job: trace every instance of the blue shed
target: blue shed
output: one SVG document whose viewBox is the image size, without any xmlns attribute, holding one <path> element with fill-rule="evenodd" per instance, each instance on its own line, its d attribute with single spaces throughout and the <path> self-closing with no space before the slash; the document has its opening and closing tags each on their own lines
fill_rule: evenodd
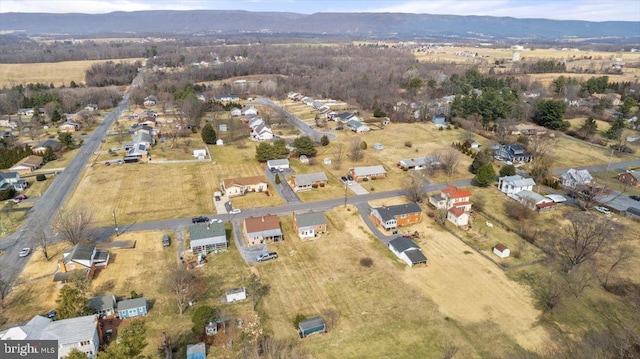
<svg viewBox="0 0 640 359">
<path fill-rule="evenodd" d="M 142 297 L 143 298 L 138 298 L 121 301 L 117 303 L 117 308 L 118 314 L 120 318 L 129 318 L 147 314 L 147 303 L 146 299 Z"/>
<path fill-rule="evenodd" d="M 200 343 L 187 345 L 187 359 L 206 359 L 206 348 L 205 343 L 201 342 Z"/>
<path fill-rule="evenodd" d="M 442 113 L 439 114 L 434 116 L 432 120 L 432 122 L 436 124 L 437 125 L 444 125 L 444 124 L 446 120 L 446 116 Z"/>
<path fill-rule="evenodd" d="M 314 317 L 309 319 L 302 321 L 298 324 L 300 338 L 304 338 L 315 333 L 322 333 L 326 331 L 326 326 L 323 317 Z"/>
</svg>

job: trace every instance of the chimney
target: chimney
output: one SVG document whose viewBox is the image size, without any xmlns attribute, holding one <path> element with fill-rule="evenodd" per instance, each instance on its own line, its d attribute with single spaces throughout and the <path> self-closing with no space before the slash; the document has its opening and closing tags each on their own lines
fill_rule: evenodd
<svg viewBox="0 0 640 359">
<path fill-rule="evenodd" d="M 263 223 L 265 220 L 264 216 L 261 217 Z"/>
</svg>

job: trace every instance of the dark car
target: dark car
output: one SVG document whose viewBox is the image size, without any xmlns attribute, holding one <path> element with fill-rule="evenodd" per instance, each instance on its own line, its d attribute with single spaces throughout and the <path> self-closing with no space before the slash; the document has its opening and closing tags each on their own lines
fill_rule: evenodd
<svg viewBox="0 0 640 359">
<path fill-rule="evenodd" d="M 164 234 L 162 238 L 163 244 L 163 246 L 167 247 L 170 246 L 170 236 L 168 234 Z"/>
<path fill-rule="evenodd" d="M 204 223 L 209 221 L 209 219 L 208 217 L 200 216 L 198 217 L 196 217 L 192 218 L 192 223 Z"/>
<path fill-rule="evenodd" d="M 640 201 L 640 196 L 636 195 L 631 195 L 630 198 L 637 201 Z"/>
</svg>

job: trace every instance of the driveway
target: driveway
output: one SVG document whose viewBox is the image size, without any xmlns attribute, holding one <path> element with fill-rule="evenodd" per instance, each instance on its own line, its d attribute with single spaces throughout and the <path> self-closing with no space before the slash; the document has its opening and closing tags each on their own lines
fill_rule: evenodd
<svg viewBox="0 0 640 359">
<path fill-rule="evenodd" d="M 347 185 L 347 186 L 354 194 L 359 195 L 364 195 L 369 193 L 361 184 L 355 181 L 351 181 L 352 183 L 351 185 Z"/>
<path fill-rule="evenodd" d="M 361 217 L 371 232 L 382 242 L 387 246 L 390 241 L 397 236 L 383 234 L 384 233 L 374 224 L 369 215 L 371 211 L 371 207 L 365 202 L 361 202 L 354 205 L 358 210 Z"/>
<path fill-rule="evenodd" d="M 256 257 L 259 254 L 267 252 L 268 250 L 266 245 L 259 245 L 248 247 L 244 242 L 242 234 L 242 222 L 238 219 L 232 221 L 234 237 L 234 241 L 238 250 L 240 254 L 247 264 L 252 264 L 257 263 Z"/>
<path fill-rule="evenodd" d="M 273 173 L 265 167 L 264 173 L 269 180 L 274 184 L 274 188 L 283 199 L 288 203 L 296 203 L 301 202 L 296 194 L 285 179 L 285 176 L 291 174 L 296 173 L 290 169 L 285 169 L 284 172 L 278 172 L 280 179 L 280 184 L 276 184 L 275 177 L 275 173 Z"/>
<path fill-rule="evenodd" d="M 284 117 L 285 120 L 300 129 L 305 135 L 309 136 L 312 140 L 316 141 L 320 141 L 321 137 L 325 135 L 331 140 L 336 138 L 335 134 L 327 132 L 321 132 L 314 129 L 310 127 L 300 119 L 294 116 L 273 102 L 269 99 L 265 98 L 256 98 L 256 103 L 269 106 L 273 108 L 277 112 Z"/>
</svg>

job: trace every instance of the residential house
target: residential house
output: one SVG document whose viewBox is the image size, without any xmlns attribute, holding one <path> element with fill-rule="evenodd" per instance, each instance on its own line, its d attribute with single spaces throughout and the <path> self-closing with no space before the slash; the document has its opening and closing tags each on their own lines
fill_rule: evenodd
<svg viewBox="0 0 640 359">
<path fill-rule="evenodd" d="M 107 295 L 92 297 L 88 299 L 87 306 L 94 312 L 92 313 L 100 317 L 111 316 L 116 313 L 116 297 L 112 293 Z"/>
<path fill-rule="evenodd" d="M 266 215 L 259 217 L 250 217 L 245 219 L 243 223 L 243 231 L 247 239 L 248 245 L 253 245 L 280 242 L 284 240 L 283 233 L 280 227 L 280 223 L 278 217 L 274 215 Z"/>
<path fill-rule="evenodd" d="M 8 116 L 0 119 L 0 127 L 3 127 L 11 129 L 16 129 L 18 126 L 17 122 L 13 120 Z"/>
<path fill-rule="evenodd" d="M 143 102 L 143 105 L 146 107 L 152 106 L 156 104 L 157 102 L 157 97 L 153 95 L 146 96 Z"/>
<path fill-rule="evenodd" d="M 548 129 L 542 126 L 531 124 L 518 124 L 512 129 L 511 133 L 512 135 L 535 136 L 545 135 L 548 131 Z"/>
<path fill-rule="evenodd" d="M 33 153 L 37 155 L 43 155 L 47 152 L 47 147 L 50 147 L 54 152 L 59 150 L 63 147 L 62 146 L 61 142 L 55 139 L 46 139 L 48 140 L 41 141 L 37 146 L 32 149 Z"/>
<path fill-rule="evenodd" d="M 433 116 L 432 121 L 435 125 L 439 127 L 443 127 L 445 124 L 446 118 L 445 114 L 441 113 L 437 114 L 438 115 Z"/>
<path fill-rule="evenodd" d="M 58 126 L 59 132 L 64 133 L 72 133 L 80 130 L 81 126 L 79 123 L 71 121 L 67 121 L 62 124 Z"/>
<path fill-rule="evenodd" d="M 421 251 L 419 246 L 409 238 L 403 236 L 399 236 L 389 242 L 388 246 L 391 251 L 398 257 L 407 263 L 411 267 L 418 264 L 427 264 L 427 259 Z"/>
<path fill-rule="evenodd" d="M 98 105 L 96 104 L 87 104 L 84 108 L 84 110 L 89 112 L 93 112 L 98 110 Z"/>
<path fill-rule="evenodd" d="M 258 110 L 254 107 L 252 106 L 248 107 L 244 106 L 241 111 L 242 113 L 242 115 L 249 116 L 257 116 L 258 114 Z"/>
<path fill-rule="evenodd" d="M 267 168 L 270 169 L 274 169 L 281 170 L 288 169 L 290 168 L 290 164 L 288 159 L 275 159 L 273 160 L 268 160 L 267 163 Z"/>
<path fill-rule="evenodd" d="M 469 215 L 463 208 L 457 207 L 453 207 L 448 209 L 447 214 L 447 220 L 459 227 L 462 226 L 468 225 L 469 221 Z"/>
<path fill-rule="evenodd" d="M 331 116 L 331 120 L 338 122 L 345 123 L 352 119 L 357 120 L 356 116 L 348 112 L 344 112 L 340 113 L 337 113 Z"/>
<path fill-rule="evenodd" d="M 443 189 L 440 194 L 430 196 L 429 200 L 432 205 L 438 209 L 462 208 L 465 211 L 470 211 L 472 204 L 470 201 L 471 193 L 469 190 L 463 190 L 451 185 Z"/>
<path fill-rule="evenodd" d="M 310 335 L 318 333 L 322 333 L 326 332 L 326 325 L 324 319 L 321 317 L 314 317 L 312 318 L 306 319 L 298 323 L 298 331 L 300 338 L 304 338 Z"/>
<path fill-rule="evenodd" d="M 370 216 L 376 224 L 387 230 L 394 229 L 398 227 L 407 226 L 421 222 L 422 218 L 422 209 L 415 203 L 407 203 L 409 204 L 404 204 L 371 208 Z"/>
<path fill-rule="evenodd" d="M 137 162 L 145 157 L 149 159 L 149 155 L 147 150 L 147 146 L 143 143 L 127 143 L 122 145 L 126 152 L 124 159 L 126 163 L 128 160 L 132 162 Z"/>
<path fill-rule="evenodd" d="M 12 188 L 18 192 L 22 192 L 23 190 L 27 188 L 28 184 L 25 180 L 21 179 L 19 174 L 16 172 L 0 172 L 0 190 L 9 189 L 7 188 Z"/>
<path fill-rule="evenodd" d="M 186 350 L 186 358 L 189 359 L 206 359 L 206 345 L 203 341 L 199 343 L 195 344 L 188 344 Z"/>
<path fill-rule="evenodd" d="M 214 99 L 218 101 L 225 102 L 235 102 L 240 100 L 239 96 L 234 94 L 217 94 L 219 95 L 214 95 Z"/>
<path fill-rule="evenodd" d="M 317 237 L 319 234 L 323 234 L 327 232 L 327 222 L 323 212 L 294 213 L 293 216 L 293 228 L 301 239 Z"/>
<path fill-rule="evenodd" d="M 267 180 L 265 176 L 253 176 L 251 177 L 242 177 L 238 178 L 224 179 L 221 184 L 221 188 L 225 193 L 228 197 L 242 196 L 250 192 L 266 192 L 268 188 L 267 184 Z"/>
<path fill-rule="evenodd" d="M 132 142 L 138 144 L 144 144 L 146 148 L 151 147 L 155 142 L 152 136 L 152 135 L 147 132 L 143 131 L 138 131 L 132 135 Z"/>
<path fill-rule="evenodd" d="M 17 114 L 19 115 L 30 116 L 34 116 L 34 112 L 33 108 L 19 108 Z"/>
<path fill-rule="evenodd" d="M 640 187 L 640 175 L 630 172 L 626 172 L 620 174 L 616 177 L 620 182 L 626 185 L 634 187 Z"/>
<path fill-rule="evenodd" d="M 222 223 L 215 222 L 211 223 L 207 223 L 206 225 L 200 224 L 193 225 L 189 227 L 190 243 L 190 247 L 193 253 L 207 253 L 215 251 L 226 250 L 228 249 L 228 243 L 224 226 Z"/>
<path fill-rule="evenodd" d="M 148 305 L 147 300 L 143 297 L 139 297 L 141 298 L 137 298 L 120 301 L 117 303 L 117 307 L 118 317 L 122 319 L 129 318 L 146 315 L 148 311 Z"/>
<path fill-rule="evenodd" d="M 238 117 L 242 115 L 242 110 L 234 107 L 230 111 L 230 113 L 232 117 Z"/>
<path fill-rule="evenodd" d="M 359 182 L 362 181 L 374 179 L 385 178 L 386 176 L 386 171 L 382 165 L 376 165 L 374 166 L 358 167 L 350 168 L 349 173 L 353 178 L 354 180 Z"/>
<path fill-rule="evenodd" d="M 561 184 L 566 187 L 575 188 L 580 186 L 584 186 L 593 183 L 593 178 L 590 174 L 588 170 L 585 169 L 581 170 L 576 170 L 572 168 L 565 173 L 561 176 Z"/>
<path fill-rule="evenodd" d="M 510 249 L 508 248 L 504 245 L 500 243 L 497 243 L 493 248 L 493 253 L 503 259 L 509 257 L 510 255 Z"/>
<path fill-rule="evenodd" d="M 85 272 L 88 278 L 93 278 L 96 269 L 98 268 L 107 266 L 110 256 L 109 251 L 97 249 L 95 244 L 89 243 L 79 243 L 70 249 L 64 250 L 62 259 L 58 261 L 58 268 L 54 276 L 53 281 L 61 281 L 66 282 L 69 278 L 71 274 L 77 271 L 81 271 Z"/>
<path fill-rule="evenodd" d="M 56 340 L 58 348 L 58 358 L 66 358 L 74 348 L 86 354 L 88 359 L 92 359 L 96 357 L 99 349 L 98 321 L 95 315 L 84 316 L 53 321 L 54 320 L 37 315 L 24 325 L 20 326 L 16 326 L 0 332 L 0 340 Z"/>
<path fill-rule="evenodd" d="M 532 210 L 544 211 L 553 209 L 555 207 L 556 203 L 551 199 L 529 190 L 524 190 L 509 196 L 526 206 Z"/>
<path fill-rule="evenodd" d="M 238 287 L 240 288 L 235 288 L 226 290 L 225 294 L 225 298 L 227 303 L 232 303 L 238 301 L 244 301 L 247 297 L 246 291 L 244 287 Z"/>
<path fill-rule="evenodd" d="M 265 123 L 258 125 L 254 128 L 253 127 L 250 133 L 250 138 L 254 140 L 261 141 L 267 141 L 272 140 L 274 136 L 271 128 L 266 125 Z"/>
<path fill-rule="evenodd" d="M 357 133 L 361 133 L 370 131 L 370 127 L 361 122 L 360 121 L 351 119 L 352 120 L 347 121 L 345 125 L 351 130 Z"/>
<path fill-rule="evenodd" d="M 43 157 L 35 155 L 30 155 L 20 160 L 16 164 L 9 168 L 9 171 L 17 173 L 21 175 L 25 175 L 30 174 L 42 166 L 44 162 Z"/>
<path fill-rule="evenodd" d="M 295 192 L 306 190 L 310 190 L 313 188 L 324 187 L 327 183 L 327 178 L 324 172 L 317 172 L 313 173 L 304 174 L 296 175 L 291 175 L 290 180 L 291 186 Z"/>
<path fill-rule="evenodd" d="M 498 188 L 504 193 L 508 195 L 512 194 L 517 193 L 523 190 L 527 190 L 532 191 L 535 185 L 535 181 L 531 178 L 524 178 L 519 175 L 510 176 L 500 177 L 499 178 Z"/>
<path fill-rule="evenodd" d="M 520 144 L 511 144 L 509 145 L 500 146 L 497 155 L 504 159 L 513 163 L 522 162 L 530 162 L 533 160 L 533 156 L 528 152 L 526 150 L 524 146 Z"/>
<path fill-rule="evenodd" d="M 403 159 L 398 162 L 398 167 L 408 170 L 414 169 L 415 170 L 420 170 L 430 168 L 436 168 L 442 165 L 438 157 L 434 156 L 427 156 L 425 157 L 414 158 L 408 159 Z"/>
</svg>

